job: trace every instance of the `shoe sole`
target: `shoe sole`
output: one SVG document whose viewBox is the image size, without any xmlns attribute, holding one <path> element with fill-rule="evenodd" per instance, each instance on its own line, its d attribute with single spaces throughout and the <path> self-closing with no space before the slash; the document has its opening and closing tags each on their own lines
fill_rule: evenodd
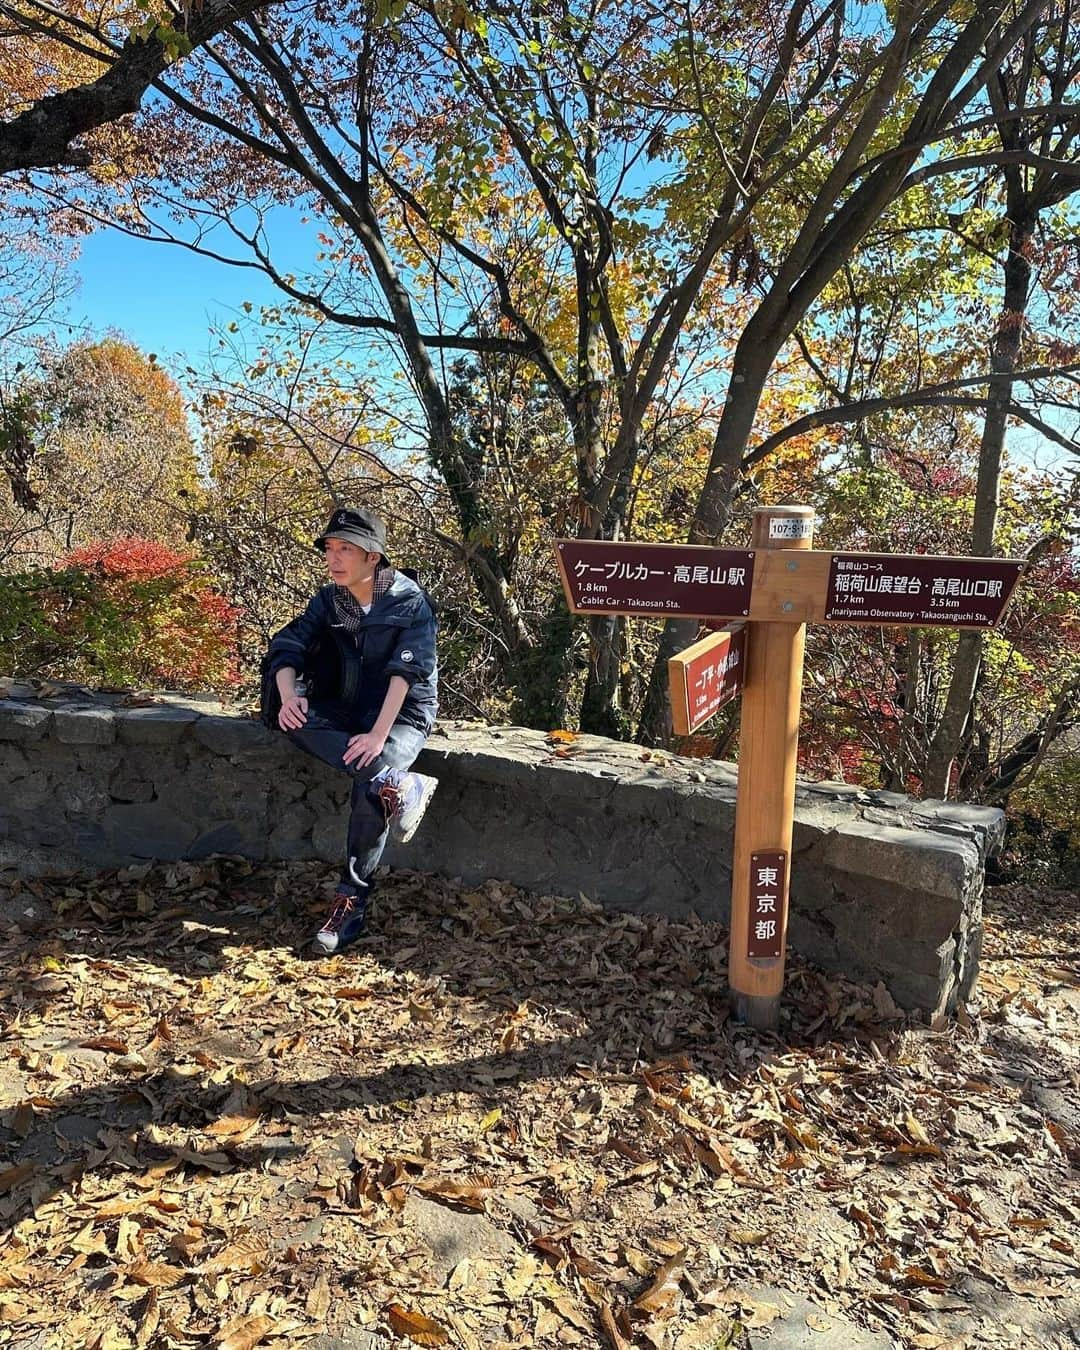
<svg viewBox="0 0 1080 1350">
<path fill-rule="evenodd" d="M 415 834 L 438 787 L 438 780 L 431 780 L 432 786 L 426 789 L 419 811 L 407 831 L 391 831 L 395 841 L 403 844 L 409 842 Z"/>
<path fill-rule="evenodd" d="M 319 955 L 330 957 L 340 954 L 368 935 L 366 930 L 343 942 L 339 942 L 334 948 L 328 948 L 319 941 L 318 935 L 312 939 L 311 946 Z"/>
</svg>

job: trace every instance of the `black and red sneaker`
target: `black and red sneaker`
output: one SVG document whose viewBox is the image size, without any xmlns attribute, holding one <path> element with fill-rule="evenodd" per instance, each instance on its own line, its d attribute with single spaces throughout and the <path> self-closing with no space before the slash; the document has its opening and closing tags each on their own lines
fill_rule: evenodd
<svg viewBox="0 0 1080 1350">
<path fill-rule="evenodd" d="M 317 951 L 324 955 L 335 955 L 365 934 L 367 925 L 368 913 L 373 887 L 368 885 L 354 893 L 337 893 L 325 922 L 313 938 L 313 944 Z"/>
</svg>

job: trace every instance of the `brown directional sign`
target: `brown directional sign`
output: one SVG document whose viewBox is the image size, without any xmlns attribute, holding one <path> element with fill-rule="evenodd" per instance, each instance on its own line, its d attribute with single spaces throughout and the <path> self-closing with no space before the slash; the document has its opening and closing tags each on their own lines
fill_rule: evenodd
<svg viewBox="0 0 1080 1350">
<path fill-rule="evenodd" d="M 831 555 L 824 619 L 854 623 L 932 625 L 991 628 L 996 625 L 1024 569 L 1024 563 L 1009 560 L 852 553 Z"/>
<path fill-rule="evenodd" d="M 786 902 L 786 852 L 774 850 L 758 850 L 751 853 L 750 898 L 750 911 L 747 938 L 747 954 L 750 959 L 773 959 L 781 956 L 785 925 L 784 921 Z"/>
<path fill-rule="evenodd" d="M 569 609 L 577 614 L 606 613 L 693 617 L 744 616 L 749 613 L 755 552 L 687 545 L 645 544 L 626 542 L 561 540 L 556 542 L 556 554 Z"/>
<path fill-rule="evenodd" d="M 737 624 L 706 636 L 669 660 L 669 687 L 674 730 L 678 735 L 687 736 L 710 719 L 724 705 L 740 692 L 744 678 L 746 654 L 746 627 L 742 624 Z"/>
</svg>

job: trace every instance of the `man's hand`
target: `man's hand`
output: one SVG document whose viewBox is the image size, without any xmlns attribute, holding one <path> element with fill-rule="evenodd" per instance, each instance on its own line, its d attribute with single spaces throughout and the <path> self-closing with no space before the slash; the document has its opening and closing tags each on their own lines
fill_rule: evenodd
<svg viewBox="0 0 1080 1350">
<path fill-rule="evenodd" d="M 348 765 L 356 764 L 357 767 L 363 767 L 373 762 L 381 753 L 385 744 L 385 736 L 379 736 L 374 730 L 351 737 L 343 757 L 344 762 Z"/>
<path fill-rule="evenodd" d="M 279 716 L 279 725 L 284 730 L 299 729 L 303 727 L 307 719 L 308 701 L 306 697 L 295 694 L 283 700 Z"/>
</svg>

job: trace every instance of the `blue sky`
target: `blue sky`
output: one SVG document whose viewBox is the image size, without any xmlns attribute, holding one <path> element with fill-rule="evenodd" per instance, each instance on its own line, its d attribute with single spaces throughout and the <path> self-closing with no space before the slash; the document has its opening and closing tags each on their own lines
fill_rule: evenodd
<svg viewBox="0 0 1080 1350">
<path fill-rule="evenodd" d="M 67 310 L 70 323 L 92 337 L 116 330 L 148 353 L 155 352 L 166 369 L 182 382 L 186 365 L 205 369 L 216 343 L 209 330 L 244 315 L 241 307 L 246 300 L 256 306 L 282 303 L 282 294 L 256 269 L 230 266 L 176 246 L 139 239 L 109 228 L 85 237 L 73 269 L 81 283 Z M 311 269 L 318 246 L 315 223 L 301 225 L 300 212 L 281 208 L 272 213 L 274 262 L 282 269 L 302 273 Z M 1075 459 L 1028 427 L 1013 427 L 1009 436 L 1010 449 L 1020 461 L 1066 474 L 1075 468 Z M 221 252 L 227 252 L 228 244 L 222 240 Z"/>
<path fill-rule="evenodd" d="M 282 296 L 265 276 L 253 268 L 232 267 L 176 246 L 139 239 L 109 228 L 85 237 L 73 269 L 81 283 L 69 306 L 70 321 L 96 335 L 116 329 L 146 352 L 155 352 L 165 367 L 178 376 L 186 365 L 205 366 L 212 343 L 210 325 L 223 324 L 240 315 L 243 301 L 259 304 L 280 303 Z M 304 269 L 316 247 L 313 226 L 300 226 L 298 213 L 280 211 L 274 220 L 275 256 L 283 267 Z"/>
</svg>

